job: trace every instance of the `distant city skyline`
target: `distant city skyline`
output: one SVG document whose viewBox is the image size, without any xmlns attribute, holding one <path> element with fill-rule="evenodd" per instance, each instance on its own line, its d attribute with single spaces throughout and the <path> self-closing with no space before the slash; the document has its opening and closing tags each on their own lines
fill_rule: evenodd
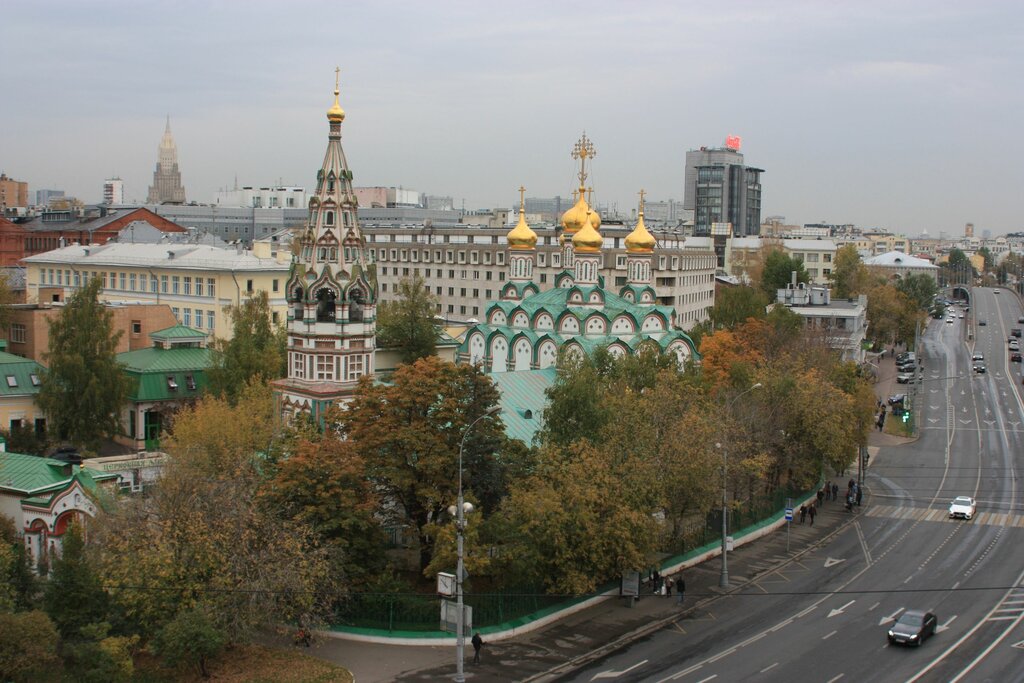
<svg viewBox="0 0 1024 683">
<path fill-rule="evenodd" d="M 721 4 L 664 2 L 438 3 L 230 3 L 55 0 L 6 6 L 0 58 L 23 69 L 5 69 L 0 82 L 9 97 L 1 118 L 0 170 L 36 190 L 57 189 L 86 201 L 101 201 L 105 178 L 123 178 L 125 201 L 145 200 L 166 119 L 170 115 L 187 200 L 209 203 L 217 190 L 235 184 L 312 186 L 322 158 L 336 65 L 340 65 L 344 145 L 357 186 L 398 186 L 453 198 L 456 208 L 512 207 L 522 184 L 530 197 L 569 196 L 576 183 L 571 147 L 584 129 L 598 150 L 590 173 L 594 201 L 630 214 L 642 187 L 650 200 L 682 200 L 686 151 L 722 145 L 727 135 L 741 135 L 746 162 L 763 170 L 762 216 L 784 215 L 788 223 L 850 223 L 902 232 L 959 235 L 968 221 L 994 236 L 1024 229 L 1014 209 L 1024 142 L 1016 117 L 1024 98 L 1024 59 L 1018 33 L 1024 13 L 1017 2 L 885 2 L 829 3 L 791 0 Z"/>
</svg>

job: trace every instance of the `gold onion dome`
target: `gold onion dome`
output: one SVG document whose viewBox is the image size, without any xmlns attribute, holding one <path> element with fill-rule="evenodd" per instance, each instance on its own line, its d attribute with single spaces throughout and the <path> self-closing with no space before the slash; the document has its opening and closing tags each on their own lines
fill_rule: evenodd
<svg viewBox="0 0 1024 683">
<path fill-rule="evenodd" d="M 337 86 L 334 91 L 335 98 L 334 103 L 331 108 L 327 112 L 327 119 L 332 122 L 336 121 L 340 123 L 345 119 L 345 111 L 340 107 L 339 100 L 340 91 Z"/>
<path fill-rule="evenodd" d="M 585 193 L 581 191 L 576 204 L 564 213 L 562 219 L 562 225 L 566 233 L 573 234 L 579 231 L 582 227 L 584 222 L 588 219 L 589 207 L 585 199 Z"/>
<path fill-rule="evenodd" d="M 603 241 L 603 239 L 594 227 L 589 212 L 584 219 L 583 225 L 578 232 L 573 235 L 572 240 L 573 245 L 576 251 L 582 253 L 596 253 L 600 251 Z"/>
<path fill-rule="evenodd" d="M 521 209 L 519 213 L 519 220 L 517 224 L 507 235 L 507 241 L 511 249 L 530 250 L 534 249 L 538 238 L 536 233 L 529 226 L 525 220 L 525 212 Z"/>
<path fill-rule="evenodd" d="M 596 209 L 592 209 L 591 211 L 589 220 L 594 229 L 599 231 L 602 224 L 602 221 L 599 214 Z"/>
<path fill-rule="evenodd" d="M 656 244 L 656 240 L 646 228 L 643 219 L 643 212 L 640 212 L 638 221 L 634 229 L 625 239 L 625 245 L 627 252 L 634 253 L 652 253 Z"/>
</svg>

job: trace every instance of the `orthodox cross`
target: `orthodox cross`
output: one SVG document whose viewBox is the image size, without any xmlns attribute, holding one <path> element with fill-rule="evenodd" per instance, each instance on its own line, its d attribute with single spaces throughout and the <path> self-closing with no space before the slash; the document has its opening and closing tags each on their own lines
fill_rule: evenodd
<svg viewBox="0 0 1024 683">
<path fill-rule="evenodd" d="M 585 165 L 586 159 L 596 157 L 596 151 L 593 145 L 584 132 L 579 140 L 574 146 L 572 152 L 572 158 L 580 160 L 581 166 L 579 174 L 579 179 L 582 187 L 585 183 L 586 178 Z"/>
</svg>

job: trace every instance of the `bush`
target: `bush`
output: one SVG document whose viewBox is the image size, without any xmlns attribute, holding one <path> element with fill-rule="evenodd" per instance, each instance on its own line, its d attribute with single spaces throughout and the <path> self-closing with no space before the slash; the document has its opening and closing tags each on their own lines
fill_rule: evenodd
<svg viewBox="0 0 1024 683">
<path fill-rule="evenodd" d="M 152 644 L 152 649 L 168 666 L 175 667 L 182 665 L 194 666 L 204 678 L 209 676 L 207 669 L 207 662 L 221 652 L 226 643 L 226 637 L 208 611 L 201 606 L 180 612 L 158 632 Z"/>
<path fill-rule="evenodd" d="M 16 613 L 0 613 L 0 679 L 14 683 L 50 681 L 59 679 L 60 661 L 57 654 L 58 634 L 55 626 L 46 614 L 40 611 Z"/>
</svg>

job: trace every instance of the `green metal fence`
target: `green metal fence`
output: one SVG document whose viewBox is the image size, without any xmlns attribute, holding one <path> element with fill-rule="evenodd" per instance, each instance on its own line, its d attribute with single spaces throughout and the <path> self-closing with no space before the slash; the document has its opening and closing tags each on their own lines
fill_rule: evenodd
<svg viewBox="0 0 1024 683">
<path fill-rule="evenodd" d="M 350 596 L 335 614 L 334 628 L 370 629 L 389 632 L 437 632 L 440 627 L 440 595 L 409 593 L 358 593 Z M 473 628 L 484 628 L 524 618 L 572 601 L 564 596 L 547 596 L 541 587 L 495 593 L 466 593 L 464 603 L 473 607 Z M 787 498 L 800 499 L 808 495 L 810 491 L 792 492 L 784 489 L 742 507 L 729 509 L 729 529 L 738 536 L 744 528 L 755 525 L 779 513 L 786 506 Z M 708 514 L 702 527 L 683 541 L 683 547 L 670 549 L 674 552 L 684 553 L 706 545 L 721 538 L 721 510 L 714 510 Z M 600 590 L 607 590 L 613 587 L 611 583 Z"/>
</svg>

